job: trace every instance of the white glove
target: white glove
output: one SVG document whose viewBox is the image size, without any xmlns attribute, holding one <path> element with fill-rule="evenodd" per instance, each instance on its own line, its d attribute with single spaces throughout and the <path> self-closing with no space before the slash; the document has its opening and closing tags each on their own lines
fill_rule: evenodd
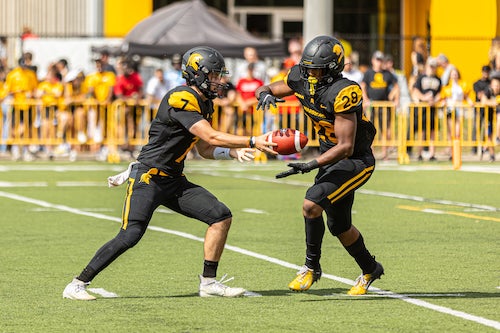
<svg viewBox="0 0 500 333">
<path fill-rule="evenodd" d="M 118 174 L 107 178 L 108 182 L 108 186 L 109 188 L 114 187 L 121 185 L 127 181 L 129 177 L 131 170 L 132 166 L 140 162 L 131 162 L 126 170 Z"/>
</svg>

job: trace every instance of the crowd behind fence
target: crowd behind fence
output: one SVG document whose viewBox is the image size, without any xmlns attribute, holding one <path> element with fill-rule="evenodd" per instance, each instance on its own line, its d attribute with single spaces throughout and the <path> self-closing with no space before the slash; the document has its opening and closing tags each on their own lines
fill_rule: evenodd
<svg viewBox="0 0 500 333">
<path fill-rule="evenodd" d="M 7 106 L 9 111 L 0 120 L 0 145 L 11 147 L 24 146 L 46 147 L 50 151 L 62 145 L 80 151 L 91 150 L 100 151 L 105 150 L 108 162 L 118 162 L 123 147 L 137 151 L 147 142 L 149 126 L 157 110 L 145 101 L 140 102 L 123 100 L 117 100 L 109 104 L 100 104 L 91 98 L 81 103 L 75 103 L 68 105 L 43 105 L 39 100 L 29 100 L 21 104 L 11 104 Z M 405 107 L 397 109 L 393 102 L 373 102 L 367 109 L 367 115 L 378 130 L 372 148 L 386 147 L 396 154 L 398 162 L 404 164 L 409 163 L 412 150 L 422 147 L 432 146 L 442 148 L 449 158 L 455 164 L 460 162 L 462 150 L 467 149 L 481 152 L 495 146 L 497 122 L 496 108 L 478 103 L 471 105 L 457 105 L 451 108 L 444 105 L 432 107 L 425 103 L 411 103 Z M 244 112 L 234 104 L 235 120 L 230 132 L 241 135 L 258 135 L 270 129 L 296 128 L 309 137 L 308 147 L 319 147 L 319 138 L 309 118 L 304 115 L 301 105 L 297 102 L 281 103 L 266 116 L 262 111 L 251 110 Z M 212 125 L 217 130 L 226 114 L 216 105 Z M 82 136 L 77 129 L 82 129 L 86 132 Z"/>
</svg>

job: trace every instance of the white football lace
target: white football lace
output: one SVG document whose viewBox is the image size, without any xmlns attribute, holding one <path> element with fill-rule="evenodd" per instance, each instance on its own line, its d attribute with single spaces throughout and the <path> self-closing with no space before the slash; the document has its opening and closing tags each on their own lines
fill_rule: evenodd
<svg viewBox="0 0 500 333">
<path fill-rule="evenodd" d="M 360 275 L 357 279 L 356 278 L 355 285 L 365 285 L 367 284 L 367 280 L 365 280 L 364 275 Z"/>
<path fill-rule="evenodd" d="M 228 288 L 229 287 L 223 284 L 226 283 L 234 279 L 234 277 L 233 277 L 226 279 L 225 279 L 227 275 L 228 274 L 224 274 L 219 281 L 215 280 L 217 281 L 213 282 L 219 285 L 224 288 Z"/>
<path fill-rule="evenodd" d="M 85 283 L 81 284 L 79 282 L 76 286 L 76 291 L 77 293 L 83 291 L 85 292 L 86 291 L 86 287 L 91 283 Z"/>
<path fill-rule="evenodd" d="M 300 275 L 305 276 L 305 275 L 309 270 L 309 268 L 308 267 L 304 265 L 297 273 L 297 275 Z"/>
</svg>

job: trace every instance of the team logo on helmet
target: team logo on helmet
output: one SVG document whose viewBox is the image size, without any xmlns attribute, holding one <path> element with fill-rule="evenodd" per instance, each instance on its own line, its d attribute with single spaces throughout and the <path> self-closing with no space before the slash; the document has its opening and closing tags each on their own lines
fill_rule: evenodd
<svg viewBox="0 0 500 333">
<path fill-rule="evenodd" d="M 194 53 L 190 55 L 187 62 L 186 67 L 192 67 L 196 72 L 199 68 L 200 61 L 204 58 L 203 57 L 201 54 L 198 53 Z"/>
<path fill-rule="evenodd" d="M 338 61 L 337 61 L 339 64 L 343 57 L 343 50 L 341 45 L 337 44 L 335 44 L 332 51 L 338 56 Z"/>
</svg>

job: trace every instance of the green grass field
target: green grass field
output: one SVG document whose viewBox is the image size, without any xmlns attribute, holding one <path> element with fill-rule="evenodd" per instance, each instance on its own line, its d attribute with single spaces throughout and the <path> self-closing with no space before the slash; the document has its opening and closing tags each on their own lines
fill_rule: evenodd
<svg viewBox="0 0 500 333">
<path fill-rule="evenodd" d="M 122 170 L 127 166 L 98 163 L 0 163 L 0 332 L 492 332 L 500 329 L 500 166 L 488 164 L 464 164 L 462 171 L 453 171 L 448 163 L 428 164 L 400 167 L 394 164 L 379 165 L 372 179 L 357 192 L 353 216 L 354 224 L 362 231 L 368 248 L 385 267 L 385 275 L 374 283 L 368 296 L 348 297 L 346 292 L 360 272 L 354 261 L 331 234 L 325 234 L 322 263 L 325 276 L 306 293 L 292 293 L 286 288 L 304 259 L 304 236 L 301 203 L 314 174 L 298 175 L 279 180 L 273 179 L 276 173 L 286 169 L 286 162 L 274 161 L 264 165 L 245 164 L 227 161 L 188 161 L 185 172 L 190 180 L 209 189 L 231 208 L 234 216 L 232 229 L 219 268 L 219 275 L 236 276 L 230 285 L 244 287 L 260 296 L 232 299 L 197 297 L 198 277 L 202 268 L 202 239 L 207 226 L 161 208 L 156 212 L 142 241 L 96 277 L 90 288 L 100 288 L 118 295 L 114 298 L 99 296 L 96 302 L 81 302 L 62 299 L 62 292 L 66 284 L 81 271 L 98 248 L 118 232 L 125 186 L 107 189 L 106 177 Z"/>
</svg>

